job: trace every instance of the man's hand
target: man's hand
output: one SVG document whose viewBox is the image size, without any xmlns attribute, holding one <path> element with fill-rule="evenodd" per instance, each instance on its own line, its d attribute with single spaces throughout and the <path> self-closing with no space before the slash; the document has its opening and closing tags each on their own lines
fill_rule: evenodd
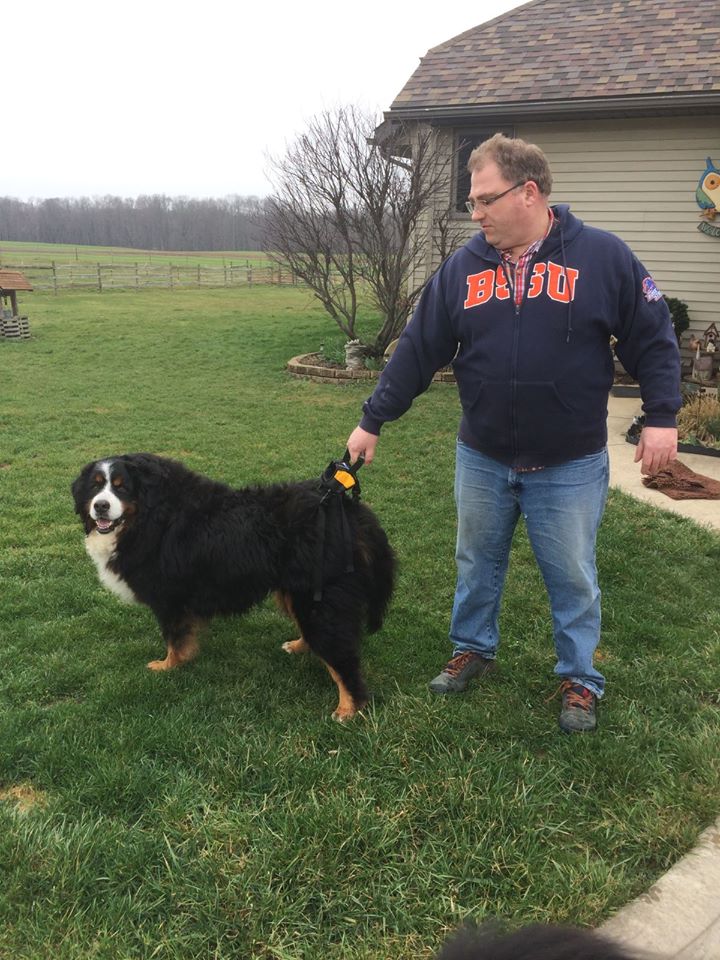
<svg viewBox="0 0 720 960">
<path fill-rule="evenodd" d="M 655 473 L 661 470 L 672 460 L 676 459 L 678 434 L 676 428 L 656 427 L 645 426 L 642 431 L 637 447 L 634 459 L 636 463 L 642 460 L 641 472 L 647 475 Z"/>
<path fill-rule="evenodd" d="M 367 432 L 358 426 L 352 433 L 347 442 L 347 448 L 350 455 L 351 463 L 354 463 L 361 454 L 364 458 L 366 464 L 370 464 L 374 457 L 375 451 L 379 438 L 377 435 Z"/>
</svg>

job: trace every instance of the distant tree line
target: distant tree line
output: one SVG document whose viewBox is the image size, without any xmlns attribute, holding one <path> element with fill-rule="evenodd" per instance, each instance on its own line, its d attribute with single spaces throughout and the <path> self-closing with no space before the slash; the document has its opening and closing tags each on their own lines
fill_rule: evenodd
<svg viewBox="0 0 720 960">
<path fill-rule="evenodd" d="M 0 241 L 18 241 L 113 246 L 158 250 L 262 250 L 263 236 L 263 201 L 257 198 L 236 195 L 218 199 L 200 199 L 159 195 L 147 195 L 131 199 L 110 196 L 89 198 L 57 198 L 23 201 L 8 197 L 0 197 Z"/>
</svg>

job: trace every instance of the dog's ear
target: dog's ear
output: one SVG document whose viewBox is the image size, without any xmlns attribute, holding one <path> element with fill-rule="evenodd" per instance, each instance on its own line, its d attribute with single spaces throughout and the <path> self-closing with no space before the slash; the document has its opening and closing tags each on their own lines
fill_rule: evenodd
<svg viewBox="0 0 720 960">
<path fill-rule="evenodd" d="M 85 495 L 88 476 L 95 466 L 94 461 L 85 465 L 71 485 L 71 490 L 74 501 L 76 514 L 83 514 L 85 505 Z"/>
<path fill-rule="evenodd" d="M 152 454 L 141 453 L 128 455 L 122 458 L 123 465 L 128 474 L 133 495 L 140 510 L 151 512 L 159 518 L 161 513 L 163 482 L 165 478 L 165 471 L 162 459 Z"/>
<path fill-rule="evenodd" d="M 163 478 L 163 472 L 162 461 L 157 456 L 147 453 L 139 453 L 135 454 L 129 454 L 121 458 L 131 478 L 143 488 L 159 486 Z"/>
</svg>

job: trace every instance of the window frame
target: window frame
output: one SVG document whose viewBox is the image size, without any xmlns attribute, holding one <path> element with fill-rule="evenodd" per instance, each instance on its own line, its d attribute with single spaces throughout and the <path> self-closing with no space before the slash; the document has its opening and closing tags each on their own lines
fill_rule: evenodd
<svg viewBox="0 0 720 960">
<path fill-rule="evenodd" d="M 499 132 L 510 138 L 515 138 L 515 127 L 503 126 L 477 126 L 466 125 L 453 128 L 453 148 L 454 156 L 451 199 L 452 215 L 453 219 L 466 219 L 468 215 L 465 205 L 468 196 L 470 185 L 470 176 L 466 169 L 467 162 L 473 149 L 494 135 Z M 462 199 L 459 195 L 462 190 Z"/>
</svg>

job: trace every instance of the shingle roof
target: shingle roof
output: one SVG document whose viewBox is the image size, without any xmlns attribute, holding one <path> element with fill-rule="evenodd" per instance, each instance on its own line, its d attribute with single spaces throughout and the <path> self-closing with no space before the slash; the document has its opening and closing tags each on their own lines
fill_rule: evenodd
<svg viewBox="0 0 720 960">
<path fill-rule="evenodd" d="M 391 106 L 391 111 L 406 108 L 485 106 L 518 102 L 546 102 L 593 98 L 614 98 L 674 94 L 720 94 L 720 0 L 534 0 L 430 49 Z"/>
<path fill-rule="evenodd" d="M 21 290 L 31 290 L 33 289 L 29 282 L 21 272 L 7 269 L 0 269 L 0 291 Z"/>
</svg>

